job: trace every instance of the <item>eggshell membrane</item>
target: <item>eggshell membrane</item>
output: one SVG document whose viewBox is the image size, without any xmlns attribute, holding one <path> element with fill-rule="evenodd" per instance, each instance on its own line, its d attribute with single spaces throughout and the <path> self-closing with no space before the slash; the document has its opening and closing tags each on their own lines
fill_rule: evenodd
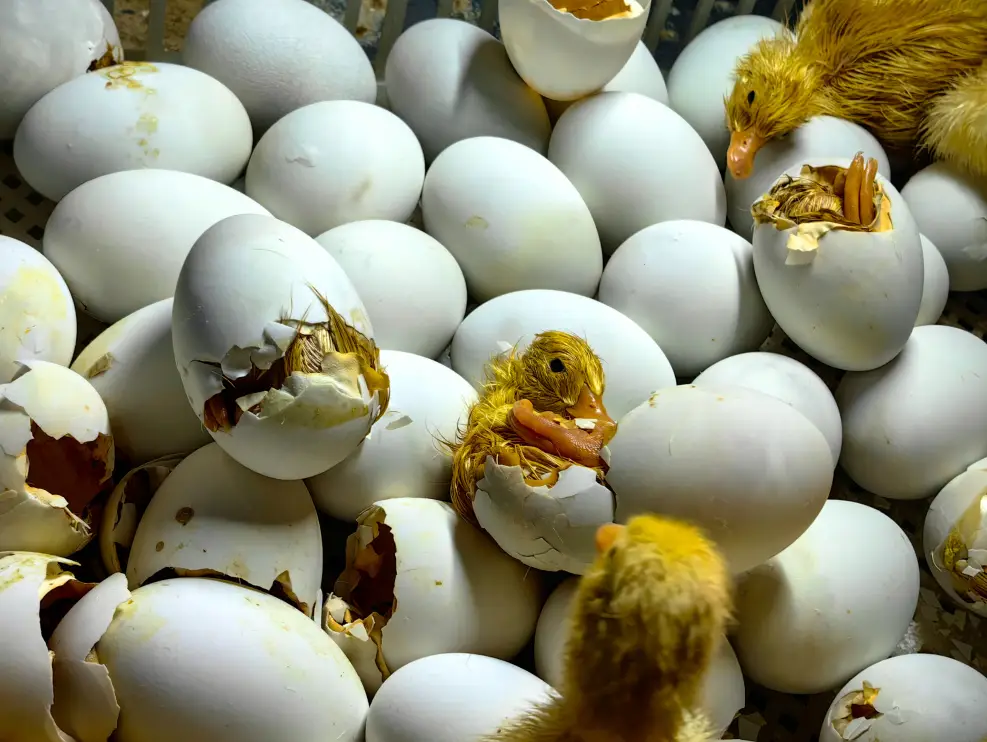
<svg viewBox="0 0 987 742">
<path fill-rule="evenodd" d="M 615 76 L 628 61 L 643 33 L 650 11 L 650 0 L 628 3 L 635 13 L 632 17 L 611 18 L 599 21 L 578 18 L 570 13 L 557 10 L 545 0 L 504 0 L 497 6 L 502 38 L 512 63 L 520 76 L 541 95 L 558 100 L 572 100 L 598 90 Z"/>
<path fill-rule="evenodd" d="M 523 669 L 504 661 L 477 654 L 450 653 L 429 656 L 412 662 L 393 674 L 373 700 L 367 721 L 366 742 L 418 742 L 426 738 L 432 742 L 462 742 L 493 734 L 509 720 L 548 700 L 553 694 L 551 687 Z"/>
<path fill-rule="evenodd" d="M 892 499 L 921 499 L 934 495 L 965 467 L 987 455 L 987 381 L 981 373 L 987 365 L 987 347 L 978 337 L 957 328 L 932 325 L 915 328 L 902 353 L 892 362 L 874 371 L 846 374 L 834 395 L 842 413 L 844 439 L 840 465 L 859 486 L 880 496 Z"/>
<path fill-rule="evenodd" d="M 833 229 L 818 237 L 818 247 L 808 252 L 792 248 L 790 240 L 799 228 L 779 230 L 774 224 L 760 224 L 755 228 L 753 242 L 754 269 L 764 300 L 785 334 L 809 355 L 830 366 L 849 371 L 866 371 L 886 364 L 900 352 L 915 325 L 922 299 L 924 276 L 924 260 L 918 229 L 898 191 L 879 172 L 876 179 L 890 202 L 891 231 L 869 233 Z M 803 164 L 815 166 L 830 165 L 849 167 L 850 160 L 812 159 L 788 169 L 786 175 L 797 176 Z"/>
<path fill-rule="evenodd" d="M 157 489 L 137 527 L 126 571 L 130 585 L 137 588 L 164 568 L 173 568 L 181 575 L 225 576 L 264 590 L 282 589 L 299 609 L 311 617 L 322 576 L 323 557 L 321 532 L 315 508 L 303 482 L 269 479 L 241 466 L 213 442 L 197 450 L 182 461 Z"/>
<path fill-rule="evenodd" d="M 840 690 L 823 721 L 819 737 L 820 742 L 843 742 L 843 737 L 833 728 L 832 720 L 840 717 L 847 694 L 862 690 L 864 681 L 879 691 L 875 700 L 876 710 L 883 716 L 860 724 L 863 730 L 852 738 L 857 742 L 879 742 L 892 739 L 896 742 L 923 742 L 927 740 L 948 740 L 952 742 L 980 742 L 987 733 L 987 715 L 982 713 L 987 701 L 987 678 L 976 670 L 954 659 L 933 654 L 907 654 L 884 660 L 860 672 Z"/>
<path fill-rule="evenodd" d="M 76 313 L 72 297 L 64 280 L 52 263 L 37 250 L 18 240 L 0 235 L 0 293 L 3 297 L 0 307 L 0 384 L 10 381 L 19 369 L 18 362 L 36 359 L 66 365 L 70 364 L 76 341 Z"/>
<path fill-rule="evenodd" d="M 181 577 L 148 585 L 134 591 L 130 600 L 121 605 L 97 647 L 98 656 L 109 671 L 122 710 L 115 739 L 124 742 L 172 742 L 176 739 L 250 742 L 321 739 L 360 742 L 369 704 L 356 674 L 342 653 L 311 619 L 271 595 L 221 581 Z M 235 665 L 237 683 L 229 683 L 229 670 Z"/>
<path fill-rule="evenodd" d="M 333 258 L 308 236 L 286 223 L 261 215 L 240 215 L 227 218 L 210 228 L 194 245 L 179 277 L 173 308 L 173 342 L 176 361 L 190 403 L 201 421 L 205 402 L 224 388 L 223 375 L 243 374 L 252 363 L 266 364 L 281 356 L 296 332 L 281 321 L 286 319 L 325 322 L 327 315 L 315 292 L 320 293 L 344 320 L 368 338 L 374 338 L 371 324 L 351 282 Z M 247 410 L 230 432 L 211 432 L 214 439 L 237 461 L 260 474 L 281 479 L 304 479 L 327 470 L 351 453 L 367 434 L 378 408 L 377 393 L 370 394 L 362 378 L 333 380 L 325 374 L 307 377 L 293 374 L 295 386 L 269 395 L 258 415 Z M 251 258 L 246 262 L 241 256 L 250 250 Z M 244 352 L 233 349 L 251 349 L 250 360 Z"/>
<path fill-rule="evenodd" d="M 470 296 L 480 303 L 509 292 L 527 289 L 557 289 L 590 296 L 596 292 L 604 261 L 592 215 L 575 187 L 560 169 L 533 150 L 509 140 L 492 137 L 476 137 L 450 145 L 429 168 L 422 193 L 422 211 L 425 229 L 451 252 L 463 270 Z"/>
<path fill-rule="evenodd" d="M 466 317 L 453 338 L 451 357 L 453 368 L 477 388 L 481 386 L 486 365 L 490 359 L 515 347 L 522 351 L 540 331 L 556 330 L 572 333 L 584 338 L 600 358 L 606 377 L 605 405 L 610 416 L 617 419 L 647 399 L 653 390 L 674 385 L 675 379 L 671 366 L 661 349 L 643 329 L 620 312 L 592 299 L 560 291 L 530 290 L 511 293 L 484 303 Z"/>
<path fill-rule="evenodd" d="M 355 540 L 364 545 L 372 539 L 370 524 L 379 519 L 390 528 L 396 547 L 397 571 L 394 587 L 396 610 L 380 632 L 384 662 L 391 673 L 415 660 L 442 653 L 466 651 L 506 660 L 515 656 L 533 635 L 542 600 L 539 575 L 502 552 L 489 538 L 457 515 L 448 503 L 420 498 L 400 498 L 381 502 L 361 514 Z M 354 663 L 371 695 L 381 685 L 381 674 L 372 661 L 376 646 L 362 633 L 329 629 L 329 633 Z"/>
<path fill-rule="evenodd" d="M 197 239 L 208 228 L 225 217 L 240 213 L 269 214 L 264 207 L 233 189 L 202 176 L 171 170 L 144 169 L 110 173 L 84 183 L 66 195 L 54 210 L 45 227 L 42 250 L 64 276 L 74 296 L 92 316 L 111 324 L 150 304 L 172 296 L 183 261 Z"/>
<path fill-rule="evenodd" d="M 502 43 L 485 31 L 464 21 L 440 17 L 416 23 L 399 36 L 387 57 L 384 78 L 390 108 L 410 126 L 421 143 L 427 163 L 431 163 L 445 147 L 463 139 L 480 136 L 497 136 L 516 141 L 542 154 L 546 151 L 551 128 L 543 99 L 523 82 L 515 70 Z"/>
<path fill-rule="evenodd" d="M 556 124 L 549 146 L 548 157 L 571 181 L 589 208 L 599 232 L 604 251 L 608 256 L 636 232 L 657 223 L 674 219 L 690 219 L 723 226 L 726 216 L 726 196 L 716 164 L 701 139 L 685 120 L 668 107 L 641 94 L 626 92 L 606 92 L 582 100 L 568 108 Z"/>
<path fill-rule="evenodd" d="M 706 529 L 724 554 L 735 575 L 760 564 L 789 546 L 812 522 L 828 497 L 833 477 L 832 457 L 826 439 L 805 416 L 774 397 L 741 387 L 698 387 L 689 385 L 660 390 L 619 421 L 617 433 L 609 445 L 611 456 L 608 482 L 616 494 L 616 522 L 624 523 L 638 513 L 655 512 L 688 520 Z"/>
<path fill-rule="evenodd" d="M 924 523 L 923 548 L 929 569 L 941 588 L 955 604 L 979 616 L 987 617 L 987 599 L 969 600 L 959 594 L 958 587 L 944 563 L 943 548 L 954 528 L 967 550 L 987 548 L 987 528 L 984 523 L 987 507 L 984 497 L 987 492 L 987 459 L 981 459 L 953 478 L 933 499 Z"/>
<path fill-rule="evenodd" d="M 378 501 L 407 497 L 425 497 L 448 501 L 452 467 L 451 453 L 440 442 L 454 440 L 460 426 L 466 423 L 469 407 L 477 398 L 476 390 L 459 375 L 436 362 L 410 353 L 383 350 L 380 361 L 391 379 L 391 393 L 388 411 L 374 424 L 369 435 L 352 454 L 331 469 L 306 481 L 317 507 L 326 514 L 344 520 L 355 521 L 361 512 Z"/>
<path fill-rule="evenodd" d="M 918 315 L 915 326 L 935 324 L 939 321 L 948 300 L 949 288 L 949 275 L 947 266 L 941 254 L 935 245 L 926 236 L 919 234 L 923 252 L 924 274 L 922 298 Z"/>
</svg>

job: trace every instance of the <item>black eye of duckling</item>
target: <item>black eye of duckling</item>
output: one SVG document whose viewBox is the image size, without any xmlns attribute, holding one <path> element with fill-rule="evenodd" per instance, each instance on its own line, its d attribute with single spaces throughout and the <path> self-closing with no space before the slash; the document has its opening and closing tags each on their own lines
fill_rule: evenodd
<svg viewBox="0 0 987 742">
<path fill-rule="evenodd" d="M 747 99 L 748 104 L 753 104 L 754 101 L 756 96 L 755 95 L 755 91 L 751 90 L 748 94 Z"/>
<path fill-rule="evenodd" d="M 550 362 L 549 366 L 551 370 L 556 373 L 560 373 L 565 372 L 566 369 L 565 366 L 561 360 L 557 358 L 553 358 Z"/>
</svg>

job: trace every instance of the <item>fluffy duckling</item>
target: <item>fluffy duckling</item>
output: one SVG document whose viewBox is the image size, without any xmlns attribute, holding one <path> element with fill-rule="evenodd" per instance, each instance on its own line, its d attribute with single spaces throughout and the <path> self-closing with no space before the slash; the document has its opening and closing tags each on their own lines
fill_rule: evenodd
<svg viewBox="0 0 987 742">
<path fill-rule="evenodd" d="M 476 524 L 472 505 L 477 483 L 484 475 L 484 465 L 488 456 L 495 456 L 500 464 L 522 466 L 527 474 L 526 482 L 532 486 L 551 486 L 557 482 L 559 472 L 575 463 L 596 470 L 601 481 L 607 468 L 599 453 L 616 431 L 616 424 L 608 415 L 602 401 L 605 383 L 601 362 L 584 339 L 558 330 L 540 333 L 523 352 L 512 351 L 505 357 L 495 359 L 488 365 L 483 389 L 455 443 L 448 444 L 453 454 L 451 497 L 454 508 L 467 520 Z"/>
<path fill-rule="evenodd" d="M 788 134 L 816 115 L 829 115 L 854 121 L 874 133 L 891 156 L 913 156 L 917 149 L 926 147 L 939 157 L 987 174 L 987 73 L 982 65 L 987 56 L 987 4 L 981 0 L 813 0 L 803 13 L 794 34 L 787 32 L 778 37 L 762 40 L 737 63 L 735 87 L 724 101 L 731 140 L 727 161 L 731 174 L 740 180 L 751 173 L 757 151 L 768 141 Z"/>
<path fill-rule="evenodd" d="M 707 720 L 690 710 L 696 708 L 704 677 L 731 614 L 730 579 L 726 564 L 714 546 L 694 527 L 673 520 L 647 515 L 632 518 L 626 527 L 612 524 L 600 527 L 597 537 L 598 558 L 581 580 L 574 603 L 560 696 L 497 731 L 487 742 L 707 742 L 712 736 Z"/>
</svg>

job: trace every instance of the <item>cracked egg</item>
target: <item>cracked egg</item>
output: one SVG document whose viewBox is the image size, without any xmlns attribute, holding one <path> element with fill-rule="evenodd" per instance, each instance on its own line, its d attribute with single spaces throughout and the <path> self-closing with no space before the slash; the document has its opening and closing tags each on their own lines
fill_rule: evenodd
<svg viewBox="0 0 987 742">
<path fill-rule="evenodd" d="M 888 363 L 902 350 L 918 317 L 924 286 L 924 259 L 918 228 L 899 192 L 878 171 L 878 160 L 871 158 L 866 162 L 859 152 L 852 162 L 814 161 L 788 170 L 750 209 L 756 224 L 753 237 L 755 274 L 765 302 L 783 331 L 808 354 L 826 364 L 842 370 L 867 371 Z"/>
<path fill-rule="evenodd" d="M 294 481 L 322 474 L 354 451 L 387 408 L 390 382 L 382 367 L 369 318 L 352 284 L 338 264 L 318 243 L 291 225 L 263 215 L 237 215 L 218 222 L 196 242 L 181 270 L 174 299 L 172 333 L 176 363 L 190 404 L 215 441 L 238 462 L 264 476 Z"/>
<path fill-rule="evenodd" d="M 114 464 L 114 445 L 106 409 L 97 392 L 84 378 L 64 367 L 44 361 L 24 361 L 18 375 L 9 383 L 0 385 L 0 542 L 6 549 L 69 556 L 92 540 L 92 506 L 99 496 L 110 488 Z"/>
</svg>

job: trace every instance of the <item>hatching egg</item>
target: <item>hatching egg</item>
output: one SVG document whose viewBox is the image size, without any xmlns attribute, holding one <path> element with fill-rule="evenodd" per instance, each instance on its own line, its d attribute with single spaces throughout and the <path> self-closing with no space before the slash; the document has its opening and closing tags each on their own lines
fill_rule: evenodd
<svg viewBox="0 0 987 742">
<path fill-rule="evenodd" d="M 366 742 L 461 742 L 481 739 L 496 732 L 508 721 L 551 698 L 553 691 L 547 684 L 523 669 L 504 661 L 477 654 L 449 653 L 429 656 L 410 663 L 393 674 L 374 697 L 367 720 Z"/>
<path fill-rule="evenodd" d="M 231 91 L 216 80 L 196 70 L 168 63 L 127 62 L 78 77 L 50 91 L 29 110 L 15 136 L 13 153 L 17 169 L 30 186 L 55 202 L 83 183 L 109 173 L 135 169 L 168 169 L 194 173 L 222 183 L 230 183 L 241 173 L 251 153 L 252 137 L 249 116 Z"/>
<path fill-rule="evenodd" d="M 616 522 L 623 522 L 640 513 L 654 512 L 693 521 L 708 531 L 722 551 L 736 575 L 767 560 L 794 542 L 816 518 L 829 494 L 833 476 L 832 454 L 824 436 L 804 415 L 774 397 L 742 387 L 686 386 L 662 389 L 619 420 L 617 433 L 610 443 L 611 460 L 607 480 L 616 494 Z"/>
<path fill-rule="evenodd" d="M 75 347 L 77 330 L 75 306 L 67 285 L 55 266 L 37 250 L 18 240 L 0 235 L 0 294 L 4 298 L 0 303 L 0 383 L 9 382 L 18 371 L 20 361 L 42 360 L 64 365 L 69 365 Z"/>
<path fill-rule="evenodd" d="M 874 508 L 854 502 L 828 500 L 814 522 L 794 543 L 776 556 L 739 577 L 735 594 L 737 625 L 733 640 L 745 674 L 758 684 L 780 692 L 808 694 L 834 689 L 865 667 L 889 656 L 905 633 L 917 606 L 919 591 L 919 570 L 914 548 L 897 523 Z"/>
<path fill-rule="evenodd" d="M 747 179 L 737 180 L 728 170 L 724 180 L 728 207 L 727 217 L 732 228 L 739 234 L 749 239 L 753 233 L 754 225 L 751 208 L 755 201 L 768 191 L 780 175 L 791 167 L 798 167 L 814 158 L 824 157 L 835 161 L 841 158 L 851 159 L 858 152 L 863 152 L 865 158 L 875 158 L 878 162 L 878 171 L 886 180 L 890 175 L 890 163 L 879 142 L 869 131 L 854 123 L 843 119 L 826 116 L 816 116 L 786 136 L 769 141 L 757 152 L 753 171 Z"/>
<path fill-rule="evenodd" d="M 514 140 L 542 154 L 546 151 L 551 128 L 543 99 L 518 76 L 502 43 L 485 31 L 465 21 L 446 18 L 435 18 L 416 23 L 401 34 L 388 55 L 385 70 L 385 82 L 390 108 L 410 126 L 420 141 L 427 162 L 431 162 L 449 145 L 469 137 L 492 136 Z"/>
<path fill-rule="evenodd" d="M 381 348 L 408 352 L 436 359 L 447 346 L 465 314 L 467 303 L 467 290 L 462 271 L 452 254 L 433 237 L 409 225 L 383 220 L 367 220 L 347 223 L 326 232 L 315 238 L 339 263 L 354 284 L 366 308 L 374 329 L 376 341 Z"/>
<path fill-rule="evenodd" d="M 987 714 L 982 713 L 987 703 L 987 677 L 964 663 L 947 657 L 931 654 L 908 654 L 884 660 L 860 672 L 840 690 L 824 718 L 819 737 L 820 742 L 882 742 L 889 739 L 898 742 L 925 742 L 932 740 L 955 742 L 981 742 L 987 735 Z"/>
<path fill-rule="evenodd" d="M 206 229 L 227 216 L 244 213 L 268 214 L 266 209 L 251 199 L 220 183 L 194 174 L 169 170 L 145 169 L 111 173 L 87 182 L 70 192 L 55 208 L 45 227 L 43 251 L 65 278 L 75 298 L 89 314 L 104 322 L 113 323 L 154 302 L 173 296 L 181 265 L 195 241 Z"/>
<path fill-rule="evenodd" d="M 584 199 L 596 223 L 604 250 L 608 255 L 633 234 L 656 223 L 676 219 L 690 219 L 723 226 L 726 215 L 726 197 L 716 164 L 699 136 L 684 119 L 667 106 L 638 93 L 608 92 L 586 98 L 570 107 L 557 122 L 550 141 L 548 157 L 570 180 Z"/>
<path fill-rule="evenodd" d="M 717 361 L 740 352 L 756 350 L 765 341 L 775 323 L 762 298 L 754 274 L 751 243 L 721 226 L 698 221 L 672 220 L 646 227 L 623 242 L 607 263 L 599 288 L 598 299 L 634 320 L 660 345 L 678 377 L 693 376 Z"/>
<path fill-rule="evenodd" d="M 689 42 L 676 58 L 667 81 L 670 106 L 691 125 L 700 136 L 713 156 L 719 169 L 723 170 L 730 137 L 724 113 L 724 97 L 730 93 L 734 85 L 734 75 L 737 62 L 758 40 L 776 35 L 783 27 L 778 21 L 764 16 L 743 14 L 727 18 L 710 25 Z"/>
<path fill-rule="evenodd" d="M 425 165 L 421 147 L 409 126 L 389 110 L 361 101 L 336 100 L 314 103 L 293 111 L 275 123 L 258 142 L 246 171 L 246 194 L 268 208 L 277 217 L 297 227 L 313 237 L 344 223 L 367 219 L 385 219 L 403 222 L 410 217 L 418 202 L 425 173 Z"/>
<path fill-rule="evenodd" d="M 916 326 L 937 323 L 941 316 L 948 300 L 949 288 L 949 276 L 948 269 L 941 254 L 935 245 L 925 235 L 919 235 L 923 251 L 924 273 L 922 298 L 918 316 L 916 320 Z"/>
<path fill-rule="evenodd" d="M 68 556 L 81 548 L 92 539 L 90 503 L 110 486 L 114 465 L 114 447 L 107 411 L 97 392 L 84 378 L 62 366 L 37 360 L 25 362 L 13 380 L 0 386 L 0 492 L 4 501 L 0 516 L 0 546 L 5 549 Z"/>
<path fill-rule="evenodd" d="M 462 268 L 470 295 L 479 303 L 508 292 L 526 289 L 557 289 L 590 296 L 595 293 L 603 268 L 599 236 L 591 214 L 576 188 L 557 167 L 532 149 L 498 137 L 477 137 L 452 144 L 439 156 L 428 170 L 422 194 L 422 212 L 426 231 L 448 248 Z"/>
<path fill-rule="evenodd" d="M 339 519 L 354 521 L 362 511 L 377 501 L 408 497 L 423 497 L 448 500 L 451 475 L 451 455 L 441 442 L 454 440 L 460 425 L 465 423 L 469 406 L 478 396 L 472 386 L 455 372 L 430 359 L 405 352 L 382 350 L 380 359 L 392 383 L 388 411 L 373 426 L 369 435 L 357 449 L 339 464 L 306 482 L 320 510 Z"/>
<path fill-rule="evenodd" d="M 864 371 L 882 366 L 895 357 L 907 341 L 918 316 L 924 285 L 924 259 L 918 228 L 899 192 L 878 172 L 875 183 L 882 195 L 878 220 L 865 231 L 850 231 L 824 218 L 801 217 L 797 225 L 791 217 L 799 207 L 797 200 L 778 202 L 778 191 L 786 187 L 791 177 L 814 177 L 826 184 L 842 168 L 850 167 L 850 160 L 812 159 L 791 167 L 755 205 L 773 211 L 758 215 L 753 240 L 754 268 L 764 301 L 786 335 L 810 356 L 832 367 L 852 371 Z M 820 169 L 810 174 L 811 166 Z"/>
<path fill-rule="evenodd" d="M 194 245 L 181 270 L 174 299 L 172 336 L 176 362 L 190 404 L 213 438 L 237 461 L 260 474 L 280 479 L 301 479 L 321 473 L 342 460 L 358 446 L 386 405 L 389 381 L 379 369 L 371 324 L 351 282 L 333 258 L 318 243 L 294 227 L 266 215 L 241 215 L 226 218 L 209 229 Z"/>
<path fill-rule="evenodd" d="M 347 567 L 335 584 L 336 595 L 327 598 L 324 613 L 327 630 L 353 662 L 371 695 L 390 674 L 414 660 L 447 652 L 469 652 L 502 659 L 513 658 L 532 637 L 542 601 L 539 575 L 502 552 L 486 535 L 458 516 L 449 504 L 432 499 L 400 498 L 377 503 L 359 516 L 357 529 L 347 542 Z"/>
<path fill-rule="evenodd" d="M 762 392 L 781 400 L 800 412 L 815 425 L 825 437 L 833 455 L 834 468 L 839 458 L 842 445 L 842 423 L 839 410 L 832 393 L 824 381 L 811 369 L 792 358 L 777 353 L 763 352 L 750 352 L 725 358 L 709 367 L 694 379 L 695 386 L 713 386 L 736 385 Z"/>
<path fill-rule="evenodd" d="M 6 71 L 0 83 L 0 141 L 13 138 L 18 124 L 33 104 L 57 86 L 85 73 L 95 65 L 123 62 L 123 52 L 113 19 L 100 0 L 7 0 L 0 9 L 0 69 Z"/>
<path fill-rule="evenodd" d="M 453 369 L 479 389 L 484 379 L 485 368 L 490 359 L 515 347 L 522 351 L 541 331 L 558 330 L 583 337 L 600 358 L 606 379 L 605 405 L 611 417 L 617 419 L 647 399 L 653 390 L 674 385 L 675 379 L 672 368 L 658 344 L 635 322 L 611 307 L 588 298 L 560 291 L 531 290 L 506 294 L 481 305 L 467 316 L 453 338 L 451 353 Z"/>
<path fill-rule="evenodd" d="M 932 164 L 913 175 L 904 186 L 901 193 L 920 229 L 939 250 L 948 268 L 950 289 L 954 291 L 975 291 L 987 288 L 987 192 L 987 181 L 960 171 L 954 165 L 941 161 Z"/>
<path fill-rule="evenodd" d="M 215 77 L 234 92 L 248 111 L 256 135 L 260 136 L 279 119 L 298 108 L 320 101 L 341 99 L 375 103 L 377 90 L 376 79 L 370 62 L 356 38 L 337 20 L 320 8 L 301 0 L 221 0 L 207 5 L 194 17 L 182 46 L 182 63 Z"/>
<path fill-rule="evenodd" d="M 979 338 L 958 328 L 932 325 L 915 328 L 900 355 L 886 365 L 872 371 L 846 374 L 835 394 L 843 422 L 843 446 L 840 465 L 859 486 L 882 497 L 894 499 L 920 499 L 932 496 L 971 463 L 987 456 L 987 380 L 982 372 L 987 366 L 987 345 Z"/>
</svg>

